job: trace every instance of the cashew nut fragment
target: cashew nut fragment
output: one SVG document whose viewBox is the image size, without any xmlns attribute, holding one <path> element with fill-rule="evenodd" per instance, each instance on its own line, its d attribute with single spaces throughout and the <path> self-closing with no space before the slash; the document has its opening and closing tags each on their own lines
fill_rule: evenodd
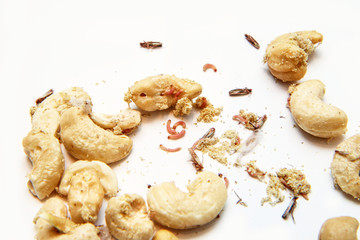
<svg viewBox="0 0 360 240">
<path fill-rule="evenodd" d="M 341 143 L 336 147 L 335 152 L 331 166 L 331 170 L 335 185 L 339 186 L 341 190 L 357 199 L 360 199 L 360 175 L 359 177 L 360 169 L 360 133 L 347 139 Z"/>
<path fill-rule="evenodd" d="M 151 218 L 157 222 L 165 226 L 176 229 L 185 229 L 194 228 L 210 222 L 216 217 L 223 208 L 227 199 L 227 189 L 222 179 L 217 175 L 213 173 L 204 171 L 199 173 L 196 179 L 187 186 L 188 193 L 183 192 L 175 186 L 174 182 L 166 182 L 151 187 L 147 195 L 147 200 Z"/>
<path fill-rule="evenodd" d="M 98 229 L 94 225 L 89 223 L 83 224 L 76 224 L 66 217 L 67 213 L 67 209 L 66 206 L 62 200 L 54 197 L 47 200 L 42 207 L 38 212 L 33 220 L 35 224 L 35 228 L 36 234 L 35 239 L 40 240 L 82 240 L 86 239 L 91 240 L 101 240 L 98 236 Z"/>
<path fill-rule="evenodd" d="M 171 232 L 165 229 L 161 229 L 157 231 L 152 240 L 178 240 L 178 238 Z"/>
<path fill-rule="evenodd" d="M 359 226 L 359 224 L 358 220 L 352 217 L 347 216 L 343 216 L 341 217 L 337 217 L 331 218 L 325 221 L 320 230 L 319 236 L 319 240 L 357 240 L 357 230 Z"/>
<path fill-rule="evenodd" d="M 110 115 L 97 113 L 90 113 L 90 117 L 93 121 L 96 124 L 105 129 L 106 129 L 110 130 L 114 132 L 114 134 L 129 134 L 131 133 L 140 125 L 141 121 L 141 114 L 139 111 L 128 108 L 129 109 L 121 110 L 118 114 L 114 115 Z"/>
<path fill-rule="evenodd" d="M 140 196 L 136 194 L 124 194 L 126 195 L 111 198 L 108 203 L 107 207 L 105 211 L 105 220 L 111 234 L 118 239 L 125 240 L 149 240 L 154 233 L 154 225 L 148 216 L 146 205 L 144 199 Z"/>
<path fill-rule="evenodd" d="M 61 117 L 60 126 L 60 136 L 67 151 L 73 156 L 78 159 L 89 160 L 98 160 L 106 163 L 110 163 L 118 161 L 126 157 L 130 152 L 132 148 L 132 141 L 127 135 L 116 135 L 112 132 L 104 129 L 94 123 L 89 116 L 89 114 L 81 109 L 74 107 L 64 112 Z"/>
<path fill-rule="evenodd" d="M 178 100 L 185 97 L 190 99 L 190 100 L 200 95 L 202 91 L 202 86 L 192 80 L 179 78 L 173 75 L 160 75 L 148 77 L 142 80 L 135 82 L 133 86 L 129 88 L 125 96 L 124 100 L 129 103 L 132 101 L 141 109 L 147 111 L 151 111 L 162 110 L 167 109 L 175 105 Z"/>
<path fill-rule="evenodd" d="M 103 201 L 104 195 L 110 197 L 115 196 L 118 190 L 118 182 L 116 174 L 109 166 L 102 162 L 98 161 L 88 161 L 80 160 L 70 165 L 69 169 L 66 169 L 59 186 L 58 191 L 61 195 L 68 196 L 69 210 L 73 221 L 77 223 L 88 222 L 95 222 Z"/>
<path fill-rule="evenodd" d="M 289 87 L 289 91 L 290 95 L 289 100 L 289 107 L 293 117 L 297 124 L 306 132 L 314 136 L 324 138 L 332 138 L 340 135 L 346 133 L 348 119 L 346 113 L 334 106 L 324 103 L 322 99 L 325 93 L 325 85 L 319 80 L 309 80 L 299 84 L 294 84 Z"/>
<path fill-rule="evenodd" d="M 73 106 L 77 106 L 86 109 L 91 108 L 91 100 L 87 93 L 80 88 L 74 87 L 47 97 L 42 102 L 31 108 L 32 129 L 22 141 L 25 153 L 33 164 L 33 168 L 28 177 L 29 178 L 28 187 L 31 192 L 41 200 L 49 196 L 58 184 L 64 169 L 64 159 L 60 148 L 60 144 L 57 138 L 61 114 L 67 109 Z"/>
<path fill-rule="evenodd" d="M 285 82 L 290 81 L 296 81 L 301 79 L 305 74 L 307 70 L 307 63 L 308 57 L 314 50 L 317 44 L 321 43 L 323 40 L 323 35 L 315 31 L 298 31 L 300 32 L 288 33 L 280 36 L 275 39 L 268 45 L 264 58 L 264 62 L 267 63 L 270 71 L 273 76 Z"/>
</svg>

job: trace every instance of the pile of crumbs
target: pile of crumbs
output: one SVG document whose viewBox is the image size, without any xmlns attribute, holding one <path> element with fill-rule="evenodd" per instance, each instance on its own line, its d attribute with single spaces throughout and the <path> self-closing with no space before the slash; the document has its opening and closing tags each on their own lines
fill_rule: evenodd
<svg viewBox="0 0 360 240">
<path fill-rule="evenodd" d="M 250 112 L 245 112 L 245 110 L 241 109 L 239 113 L 239 116 L 243 117 L 246 121 L 244 124 L 245 128 L 252 130 L 253 130 L 255 125 L 259 118 L 259 116 L 254 113 Z"/>
<path fill-rule="evenodd" d="M 189 115 L 191 112 L 193 103 L 192 102 L 189 98 L 185 97 L 182 98 L 177 101 L 177 102 L 173 111 L 174 116 L 179 117 L 177 116 Z"/>
<path fill-rule="evenodd" d="M 209 123 L 217 121 L 218 119 L 217 117 L 220 115 L 223 109 L 222 107 L 216 108 L 211 104 L 207 98 L 203 97 L 198 97 L 195 102 L 194 104 L 195 106 L 196 107 L 201 109 L 200 114 L 197 118 L 197 122 L 200 122 Z"/>
<path fill-rule="evenodd" d="M 270 178 L 269 181 L 268 185 L 266 189 L 267 196 L 265 197 L 261 200 L 261 204 L 262 206 L 266 203 L 268 203 L 273 206 L 277 204 L 278 203 L 283 202 L 285 197 L 282 193 L 281 191 L 286 189 L 285 188 L 285 187 L 277 176 L 273 174 L 268 174 L 269 178 Z"/>
<path fill-rule="evenodd" d="M 227 165 L 228 163 L 227 156 L 235 153 L 239 150 L 241 146 L 239 143 L 238 138 L 239 138 L 238 133 L 234 130 L 228 130 L 219 138 L 215 137 L 211 138 L 205 138 L 200 140 L 196 148 L 196 149 L 201 151 L 204 154 L 208 154 L 208 156 L 222 164 Z"/>
</svg>

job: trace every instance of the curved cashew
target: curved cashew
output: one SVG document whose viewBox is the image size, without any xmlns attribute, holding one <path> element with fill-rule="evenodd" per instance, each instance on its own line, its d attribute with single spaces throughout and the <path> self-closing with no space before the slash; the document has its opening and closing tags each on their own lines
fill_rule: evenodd
<svg viewBox="0 0 360 240">
<path fill-rule="evenodd" d="M 31 108 L 32 125 L 32 129 L 23 140 L 22 143 L 26 154 L 33 164 L 33 168 L 31 172 L 28 176 L 29 180 L 28 187 L 31 192 L 41 200 L 49 196 L 58 184 L 64 169 L 64 159 L 60 148 L 60 144 L 57 138 L 57 134 L 61 115 L 65 110 L 75 105 L 86 109 L 91 108 L 91 101 L 89 95 L 80 88 L 75 87 L 49 96 L 36 106 Z"/>
<path fill-rule="evenodd" d="M 79 108 L 73 107 L 64 112 L 62 115 L 60 123 L 60 136 L 67 151 L 73 156 L 78 159 L 93 160 L 98 160 L 107 163 L 111 163 L 123 159 L 130 153 L 132 146 L 132 141 L 127 135 L 117 135 L 98 126 L 91 120 L 88 114 Z"/>
<path fill-rule="evenodd" d="M 296 85 L 291 85 L 289 88 L 290 97 L 289 98 L 289 106 L 293 117 L 297 124 L 306 132 L 312 135 L 323 138 L 330 138 L 338 136 L 345 133 L 347 130 L 347 123 L 348 119 L 346 114 L 340 109 L 334 106 L 324 103 L 322 99 L 325 93 L 325 86 L 320 80 L 309 80 Z"/>
<path fill-rule="evenodd" d="M 187 186 L 189 192 L 185 193 L 178 189 L 173 182 L 167 182 L 151 187 L 147 195 L 147 200 L 151 218 L 157 222 L 165 226 L 176 229 L 187 229 L 197 227 L 210 222 L 217 216 L 224 206 L 227 199 L 227 189 L 222 179 L 216 174 L 209 172 L 200 172 L 195 180 Z"/>
<path fill-rule="evenodd" d="M 140 196 L 136 194 L 124 194 L 126 195 L 111 198 L 108 203 L 107 207 L 105 211 L 105 220 L 111 234 L 118 239 L 127 240 L 147 240 L 151 238 L 154 232 L 154 226 L 153 222 L 149 219 L 144 199 Z"/>
<path fill-rule="evenodd" d="M 359 222 L 355 218 L 347 216 L 343 216 L 341 217 L 337 217 L 331 218 L 325 221 L 320 230 L 319 236 L 319 240 L 357 240 L 357 230 L 359 226 Z"/>
<path fill-rule="evenodd" d="M 147 111 L 151 111 L 162 110 L 167 109 L 175 105 L 178 100 L 185 97 L 191 99 L 192 99 L 200 95 L 202 91 L 201 85 L 193 81 L 186 79 L 179 78 L 173 75 L 160 75 L 156 76 L 152 76 L 136 82 L 133 86 L 129 88 L 125 96 L 124 100 L 129 103 L 132 101 L 141 109 Z"/>
<path fill-rule="evenodd" d="M 178 238 L 171 232 L 165 229 L 161 229 L 157 231 L 152 240 L 178 240 Z"/>
<path fill-rule="evenodd" d="M 307 70 L 307 63 L 308 57 L 314 50 L 316 46 L 314 45 L 322 42 L 323 38 L 322 34 L 315 31 L 298 31 L 300 32 L 288 33 L 280 36 L 273 40 L 268 46 L 264 58 L 264 62 L 267 63 L 270 71 L 273 76 L 285 82 L 288 81 L 296 81 L 301 79 L 305 74 Z"/>
<path fill-rule="evenodd" d="M 39 210 L 34 219 L 35 227 L 36 234 L 35 239 L 40 240 L 81 240 L 85 239 L 92 240 L 101 240 L 98 236 L 98 229 L 94 225 L 89 223 L 83 224 L 76 224 L 66 217 L 67 213 L 67 209 L 66 206 L 62 200 L 58 198 L 49 198 L 44 204 L 40 210 Z"/>
<path fill-rule="evenodd" d="M 90 117 L 93 121 L 94 123 L 98 125 L 102 128 L 110 130 L 114 132 L 114 134 L 129 134 L 131 133 L 140 125 L 141 121 L 141 114 L 139 111 L 135 110 L 128 108 L 130 109 L 121 110 L 118 114 L 114 115 L 101 114 L 97 113 L 90 113 Z"/>
<path fill-rule="evenodd" d="M 65 172 L 58 189 L 59 193 L 65 196 L 68 196 L 69 210 L 73 221 L 78 223 L 85 222 L 95 222 L 99 211 L 101 207 L 104 196 L 105 195 L 109 197 L 116 195 L 118 188 L 118 183 L 116 174 L 109 166 L 102 162 L 98 161 L 89 161 L 79 160 L 71 165 Z"/>
<path fill-rule="evenodd" d="M 359 174 L 360 170 L 360 133 L 347 139 L 341 143 L 336 147 L 335 152 L 331 166 L 331 170 L 335 185 L 338 185 L 341 189 L 341 190 L 357 199 L 360 199 L 360 178 Z"/>
</svg>

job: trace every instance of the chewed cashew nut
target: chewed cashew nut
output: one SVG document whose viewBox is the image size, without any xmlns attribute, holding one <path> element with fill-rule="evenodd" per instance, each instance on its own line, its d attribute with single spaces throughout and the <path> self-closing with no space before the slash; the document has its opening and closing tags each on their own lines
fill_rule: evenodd
<svg viewBox="0 0 360 240">
<path fill-rule="evenodd" d="M 129 88 L 125 96 L 124 100 L 129 103 L 132 101 L 136 104 L 136 106 L 143 110 L 148 111 L 164 110 L 169 108 L 175 105 L 179 99 L 184 98 L 192 99 L 200 95 L 202 91 L 202 86 L 192 80 L 179 78 L 173 75 L 160 75 L 148 77 L 142 80 L 135 82 L 133 86 Z"/>
<path fill-rule="evenodd" d="M 105 220 L 111 234 L 118 239 L 127 240 L 147 240 L 151 238 L 154 233 L 154 225 L 148 216 L 146 205 L 144 199 L 140 196 L 136 194 L 127 194 L 120 196 L 111 198 L 108 202 L 107 207 L 105 211 Z"/>
<path fill-rule="evenodd" d="M 347 123 L 348 119 L 346 113 L 334 106 L 324 103 L 322 99 L 325 93 L 325 85 L 319 80 L 309 80 L 299 84 L 294 84 L 289 87 L 289 91 L 290 95 L 289 100 L 289 108 L 296 123 L 306 132 L 314 136 L 324 138 L 332 138 L 344 134 L 347 130 Z"/>
<path fill-rule="evenodd" d="M 335 185 L 339 186 L 342 191 L 352 196 L 357 199 L 360 199 L 360 144 L 360 133 L 347 139 L 341 143 L 336 147 L 335 152 L 331 166 L 331 171 L 334 181 Z"/>
<path fill-rule="evenodd" d="M 314 50 L 317 44 L 321 43 L 323 39 L 323 35 L 315 31 L 298 31 L 300 32 L 288 33 L 280 36 L 275 39 L 268 45 L 264 58 L 264 62 L 267 63 L 270 71 L 273 76 L 285 82 L 290 81 L 296 81 L 301 79 L 305 74 L 307 70 L 307 63 L 308 57 Z"/>
<path fill-rule="evenodd" d="M 22 143 L 26 154 L 33 164 L 33 168 L 31 172 L 28 176 L 29 180 L 28 187 L 31 192 L 41 200 L 49 196 L 58 184 L 63 173 L 64 169 L 64 159 L 60 148 L 60 144 L 57 138 L 58 131 L 61 114 L 67 109 L 73 106 L 77 106 L 86 109 L 91 108 L 91 100 L 87 93 L 80 88 L 74 87 L 47 97 L 36 106 L 31 108 L 32 125 L 32 129 L 23 140 Z"/>
<path fill-rule="evenodd" d="M 319 240 L 357 240 L 357 232 L 359 225 L 359 223 L 357 219 L 352 217 L 346 216 L 340 216 L 342 217 L 337 217 L 331 218 L 325 221 L 322 226 L 320 230 L 319 236 Z"/>
<path fill-rule="evenodd" d="M 118 190 L 118 182 L 116 174 L 109 166 L 102 162 L 98 161 L 88 161 L 80 160 L 70 165 L 69 169 L 66 169 L 59 186 L 58 191 L 61 195 L 68 196 L 69 210 L 73 221 L 78 223 L 87 222 L 95 222 L 103 201 L 104 195 L 110 197 L 115 196 Z"/>
<path fill-rule="evenodd" d="M 165 229 L 161 229 L 157 231 L 152 240 L 178 240 L 178 238 L 171 232 Z"/>
<path fill-rule="evenodd" d="M 118 114 L 112 115 L 103 114 L 97 113 L 93 113 L 95 112 L 90 113 L 90 117 L 94 122 L 96 124 L 105 129 L 111 130 L 115 134 L 129 134 L 131 133 L 140 125 L 141 121 L 141 114 L 139 111 L 128 108 L 129 109 L 121 110 Z"/>
<path fill-rule="evenodd" d="M 190 183 L 187 187 L 188 193 L 183 192 L 172 182 L 166 182 L 151 187 L 147 195 L 147 200 L 151 218 L 157 222 L 165 226 L 176 229 L 185 229 L 194 228 L 210 222 L 216 217 L 223 208 L 227 199 L 227 190 L 224 182 L 218 175 L 211 172 L 202 171 L 198 174 L 195 180 Z"/>
<path fill-rule="evenodd" d="M 60 123 L 60 136 L 67 151 L 73 156 L 78 159 L 89 160 L 98 160 L 107 163 L 111 163 L 123 159 L 130 153 L 132 146 L 132 141 L 127 135 L 116 135 L 112 132 L 104 129 L 94 123 L 90 118 L 88 113 L 79 108 L 73 107 L 64 112 L 62 115 Z"/>
<path fill-rule="evenodd" d="M 38 212 L 33 220 L 35 224 L 35 228 L 36 234 L 35 239 L 40 240 L 81 240 L 85 239 L 92 240 L 101 240 L 98 236 L 98 229 L 94 225 L 89 223 L 83 224 L 76 224 L 66 217 L 67 215 L 67 209 L 65 203 L 59 198 L 53 197 L 55 198 L 49 198 Z"/>
</svg>

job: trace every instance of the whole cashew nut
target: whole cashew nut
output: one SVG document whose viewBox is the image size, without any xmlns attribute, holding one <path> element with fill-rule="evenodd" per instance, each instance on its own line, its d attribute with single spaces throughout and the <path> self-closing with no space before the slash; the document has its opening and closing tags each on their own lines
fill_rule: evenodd
<svg viewBox="0 0 360 240">
<path fill-rule="evenodd" d="M 335 152 L 331 166 L 331 170 L 335 185 L 339 186 L 342 191 L 353 196 L 353 197 L 360 200 L 360 178 L 359 174 L 360 170 L 360 133 L 347 139 L 341 143 L 336 147 Z"/>
<path fill-rule="evenodd" d="M 289 108 L 296 123 L 306 132 L 314 136 L 324 138 L 332 138 L 340 135 L 346 133 L 347 129 L 347 123 L 348 119 L 346 114 L 340 109 L 334 106 L 324 103 L 322 99 L 325 93 L 325 85 L 319 80 L 309 80 L 302 83 L 289 86 L 289 91 L 290 95 L 289 100 Z"/>
<path fill-rule="evenodd" d="M 105 211 L 105 220 L 111 234 L 118 239 L 127 240 L 147 240 L 151 238 L 154 233 L 154 225 L 148 216 L 146 205 L 144 199 L 140 196 L 136 194 L 124 194 L 126 195 L 111 198 L 108 202 L 107 207 Z"/>
<path fill-rule="evenodd" d="M 132 141 L 127 135 L 116 135 L 112 132 L 104 129 L 97 125 L 90 119 L 89 114 L 81 109 L 74 107 L 64 112 L 61 117 L 60 126 L 60 136 L 67 151 L 73 156 L 78 159 L 89 160 L 98 160 L 106 163 L 110 163 L 118 161 L 126 157 L 130 152 L 132 148 Z"/>
<path fill-rule="evenodd" d="M 88 222 L 95 222 L 99 211 L 101 207 L 104 196 L 105 195 L 109 197 L 115 196 L 118 190 L 118 183 L 116 174 L 109 166 L 102 162 L 98 161 L 88 161 L 80 160 L 70 165 L 69 169 L 66 169 L 59 186 L 58 191 L 61 195 L 68 196 L 69 210 L 73 221 L 77 223 Z"/>
<path fill-rule="evenodd" d="M 76 224 L 66 217 L 67 215 L 67 209 L 65 203 L 60 199 L 55 197 L 53 198 L 49 198 L 38 212 L 33 220 L 35 224 L 35 228 L 36 234 L 35 239 L 40 240 L 82 240 L 86 239 L 91 240 L 101 240 L 98 236 L 98 229 L 94 225 L 89 223 L 83 224 Z"/>
<path fill-rule="evenodd" d="M 320 230 L 319 236 L 319 240 L 357 240 L 357 232 L 359 225 L 359 223 L 357 219 L 352 217 L 347 216 L 343 216 L 341 217 L 337 217 L 331 218 L 325 221 Z"/>
<path fill-rule="evenodd" d="M 73 106 L 77 106 L 86 109 L 91 108 L 91 98 L 80 88 L 75 87 L 49 96 L 36 106 L 31 108 L 32 125 L 32 129 L 23 140 L 24 151 L 32 163 L 33 168 L 28 176 L 29 180 L 28 185 L 29 191 L 41 200 L 49 196 L 58 184 L 63 173 L 64 169 L 64 159 L 60 148 L 60 144 L 57 137 L 61 114 L 67 109 Z"/>
<path fill-rule="evenodd" d="M 322 34 L 315 31 L 298 31 L 300 32 L 288 33 L 280 36 L 273 40 L 268 46 L 264 58 L 264 62 L 268 64 L 268 68 L 273 76 L 285 82 L 290 81 L 296 81 L 301 79 L 305 74 L 307 70 L 307 64 L 308 56 L 315 50 L 315 45 L 322 42 L 323 38 Z"/>
<path fill-rule="evenodd" d="M 132 101 L 141 109 L 147 111 L 152 111 L 168 109 L 176 104 L 178 100 L 185 97 L 191 99 L 195 98 L 201 94 L 202 90 L 202 86 L 196 82 L 186 79 L 179 78 L 173 75 L 160 75 L 148 77 L 142 80 L 135 82 L 133 86 L 129 88 L 127 93 L 125 95 L 124 100 L 129 103 Z"/>
<path fill-rule="evenodd" d="M 188 193 L 183 192 L 175 186 L 174 182 L 166 182 L 151 187 L 147 195 L 147 200 L 151 218 L 157 222 L 165 226 L 176 229 L 185 229 L 194 228 L 212 221 L 219 213 L 223 208 L 227 199 L 227 189 L 222 179 L 217 175 L 211 172 L 204 172 L 199 173 L 195 180 L 187 186 Z"/>
</svg>

